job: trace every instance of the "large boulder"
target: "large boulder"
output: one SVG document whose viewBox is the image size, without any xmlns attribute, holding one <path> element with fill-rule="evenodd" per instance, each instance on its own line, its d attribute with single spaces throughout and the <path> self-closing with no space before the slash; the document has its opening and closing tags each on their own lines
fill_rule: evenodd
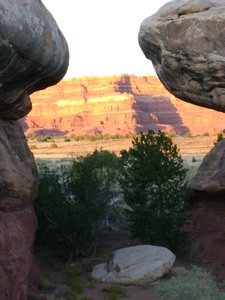
<svg viewBox="0 0 225 300">
<path fill-rule="evenodd" d="M 26 115 L 31 109 L 31 102 L 28 94 L 56 83 L 62 78 L 66 71 L 68 64 L 68 57 L 69 57 L 67 44 L 63 36 L 53 18 L 44 6 L 40 0 L 18 0 L 10 1 L 0 0 L 0 96 L 0 117 L 7 119 L 17 119 Z"/>
<path fill-rule="evenodd" d="M 100 265 L 95 266 L 91 274 L 92 278 L 103 282 L 110 283 L 115 283 L 131 285 L 144 285 L 156 280 L 162 277 L 162 276 L 170 271 L 175 261 L 175 255 L 169 250 L 163 247 L 147 245 L 141 245 L 137 246 L 129 247 L 121 249 L 114 252 L 111 259 L 108 263 L 98 264 Z"/>
<path fill-rule="evenodd" d="M 37 171 L 33 156 L 28 147 L 25 137 L 18 121 L 9 121 L 0 119 L 0 210 L 0 299 L 6 300 L 19 299 L 27 299 L 27 288 L 28 276 L 32 262 L 32 246 L 34 239 L 36 224 L 36 220 L 32 205 L 37 193 L 38 183 Z"/>
<path fill-rule="evenodd" d="M 188 251 L 189 259 L 195 263 L 202 262 L 212 266 L 219 277 L 225 279 L 225 204 L 225 193 L 212 193 L 194 192 L 189 200 L 189 204 L 186 212 L 188 221 L 185 227 L 185 229 L 188 234 Z"/>
<path fill-rule="evenodd" d="M 210 193 L 225 192 L 225 139 L 221 140 L 223 141 L 218 142 L 204 158 L 196 174 L 189 180 L 188 185 L 191 189 L 199 191 L 208 192 Z"/>
<path fill-rule="evenodd" d="M 168 90 L 177 97 L 191 103 L 221 111 L 225 111 L 225 49 L 224 45 L 225 35 L 225 1 L 221 0 L 173 0 L 166 4 L 155 14 L 145 19 L 141 25 L 139 33 L 139 43 L 146 57 L 152 61 L 159 78 Z"/>
<path fill-rule="evenodd" d="M 38 186 L 38 177 L 34 158 L 28 147 L 27 143 L 18 119 L 27 114 L 31 108 L 29 94 L 35 91 L 57 83 L 64 75 L 68 66 L 68 49 L 67 44 L 52 16 L 46 9 L 40 0 L 0 0 L 0 300 L 26 300 L 28 296 L 28 277 L 32 263 L 32 248 L 36 227 L 36 219 L 33 208 L 33 202 L 37 194 Z"/>
</svg>

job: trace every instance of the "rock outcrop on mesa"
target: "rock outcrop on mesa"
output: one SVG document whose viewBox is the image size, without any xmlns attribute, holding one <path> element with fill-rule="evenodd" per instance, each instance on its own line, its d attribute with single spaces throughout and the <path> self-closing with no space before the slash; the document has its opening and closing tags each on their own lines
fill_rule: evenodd
<svg viewBox="0 0 225 300">
<path fill-rule="evenodd" d="M 37 194 L 38 184 L 37 171 L 33 156 L 29 149 L 23 132 L 18 119 L 27 114 L 31 108 L 29 94 L 37 90 L 56 83 L 63 77 L 68 65 L 68 48 L 65 40 L 50 13 L 46 10 L 41 1 L 31 0 L 22 0 L 6 1 L 0 0 L 0 118 L 0 245 L 0 300 L 28 300 L 28 276 L 32 262 L 32 248 L 36 226 L 36 220 L 32 204 Z"/>
<path fill-rule="evenodd" d="M 225 112 L 225 72 L 224 68 L 225 60 L 225 49 L 224 45 L 225 35 L 225 2 L 220 0 L 174 0 L 166 4 L 155 14 L 145 19 L 141 25 L 139 33 L 139 43 L 146 57 L 152 61 L 158 76 L 168 90 L 177 97 L 191 103 Z"/>
<path fill-rule="evenodd" d="M 193 134 L 216 134 L 225 128 L 225 116 L 223 113 L 190 104 L 179 100 L 166 90 L 159 80 L 154 76 L 138 76 L 126 74 L 127 75 L 121 75 L 94 77 L 85 77 L 62 80 L 59 84 L 41 91 L 39 91 L 31 95 L 33 106 L 32 111 L 21 121 L 26 135 L 33 133 L 39 135 L 43 134 L 48 135 L 54 134 L 67 135 L 119 134 L 123 135 L 131 133 L 137 133 L 151 129 L 156 131 L 161 130 L 172 133 L 180 134 L 184 134 L 189 132 Z"/>
</svg>

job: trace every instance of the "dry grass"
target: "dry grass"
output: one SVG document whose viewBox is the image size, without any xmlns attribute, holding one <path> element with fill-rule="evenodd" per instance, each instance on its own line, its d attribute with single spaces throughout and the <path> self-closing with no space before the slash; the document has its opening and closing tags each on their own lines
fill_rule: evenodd
<svg viewBox="0 0 225 300">
<path fill-rule="evenodd" d="M 71 158 L 75 157 L 84 156 L 92 152 L 96 149 L 103 149 L 113 151 L 118 154 L 123 149 L 128 149 L 131 145 L 131 139 L 117 139 L 119 140 L 114 140 L 88 141 L 77 141 L 65 142 L 61 140 L 55 141 L 57 148 L 51 148 L 51 142 L 29 142 L 28 144 L 32 149 L 31 150 L 36 158 Z M 203 136 L 199 137 L 177 137 L 172 140 L 177 144 L 179 149 L 182 156 L 196 157 L 201 157 L 208 153 L 213 146 L 216 139 L 216 136 Z"/>
</svg>

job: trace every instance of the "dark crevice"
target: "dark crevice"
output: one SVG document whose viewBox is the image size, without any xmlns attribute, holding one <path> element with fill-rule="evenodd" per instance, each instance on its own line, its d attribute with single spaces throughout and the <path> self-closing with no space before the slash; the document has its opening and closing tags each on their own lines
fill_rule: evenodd
<svg viewBox="0 0 225 300">
<path fill-rule="evenodd" d="M 200 9 L 196 11 L 192 11 L 187 9 L 187 10 L 182 11 L 178 13 L 178 18 L 180 18 L 182 16 L 189 15 L 197 13 L 202 13 L 200 12 L 208 11 L 212 6 L 209 7 Z"/>
</svg>

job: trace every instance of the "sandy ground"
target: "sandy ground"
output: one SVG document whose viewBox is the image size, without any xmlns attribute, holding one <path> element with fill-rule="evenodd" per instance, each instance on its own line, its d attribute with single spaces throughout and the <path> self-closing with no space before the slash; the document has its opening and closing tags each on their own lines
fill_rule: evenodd
<svg viewBox="0 0 225 300">
<path fill-rule="evenodd" d="M 92 141 L 77 141 L 65 142 L 62 140 L 55 140 L 56 145 L 57 143 L 57 148 L 51 148 L 52 142 L 44 142 L 30 141 L 27 143 L 31 146 L 31 150 L 36 158 L 70 158 L 88 155 L 86 154 L 91 153 L 96 149 L 104 149 L 116 152 L 118 155 L 122 149 L 127 149 L 132 146 L 131 139 L 119 139 L 117 140 L 103 140 L 91 142 Z M 214 136 L 203 136 L 199 137 L 177 137 L 173 139 L 174 143 L 179 147 L 181 156 L 204 156 L 213 147 L 216 137 Z M 32 148 L 36 147 L 36 149 Z"/>
</svg>

